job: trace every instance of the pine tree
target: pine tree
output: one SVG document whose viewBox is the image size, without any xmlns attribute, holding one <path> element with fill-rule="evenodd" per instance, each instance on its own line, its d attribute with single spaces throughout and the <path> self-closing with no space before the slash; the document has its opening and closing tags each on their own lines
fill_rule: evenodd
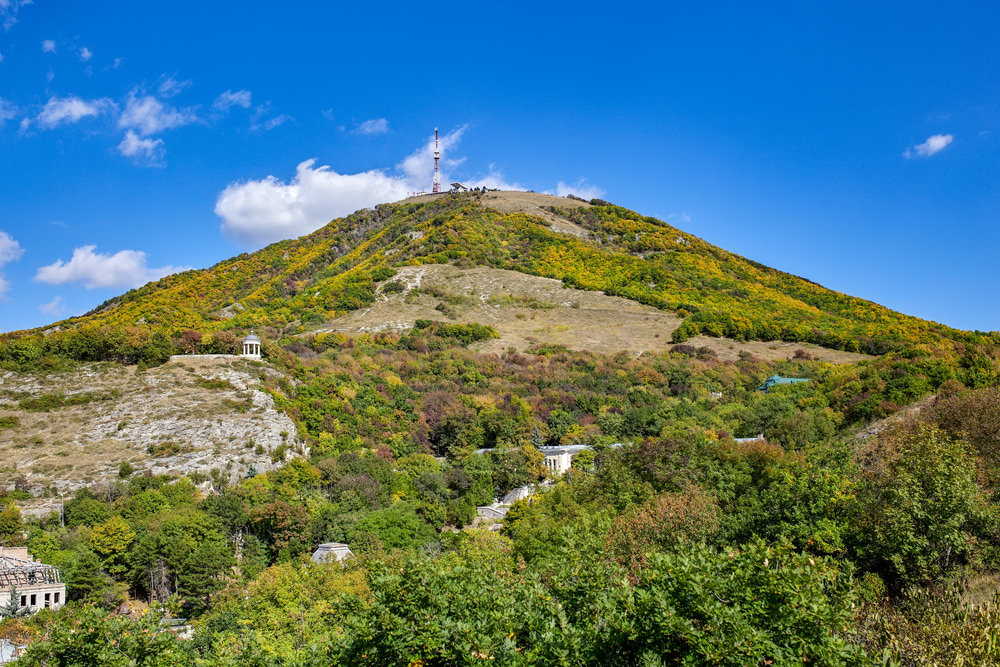
<svg viewBox="0 0 1000 667">
<path fill-rule="evenodd" d="M 24 617 L 30 614 L 30 610 L 27 606 L 22 607 L 19 602 L 20 597 L 15 585 L 10 588 L 10 598 L 7 604 L 0 608 L 0 618 L 6 619 L 9 618 L 14 619 Z"/>
</svg>

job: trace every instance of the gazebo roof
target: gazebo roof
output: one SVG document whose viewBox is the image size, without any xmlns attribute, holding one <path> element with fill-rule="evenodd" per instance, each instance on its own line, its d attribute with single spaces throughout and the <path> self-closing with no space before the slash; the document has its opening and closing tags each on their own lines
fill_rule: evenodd
<svg viewBox="0 0 1000 667">
<path fill-rule="evenodd" d="M 243 343 L 261 343 L 260 338 L 251 331 L 251 333 L 243 339 Z"/>
</svg>

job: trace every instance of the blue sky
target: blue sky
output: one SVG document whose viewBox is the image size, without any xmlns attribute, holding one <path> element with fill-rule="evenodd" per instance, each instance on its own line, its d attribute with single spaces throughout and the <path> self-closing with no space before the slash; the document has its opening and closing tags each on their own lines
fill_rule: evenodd
<svg viewBox="0 0 1000 667">
<path fill-rule="evenodd" d="M 0 331 L 36 326 L 79 313 L 148 279 L 182 267 L 202 267 L 278 238 L 300 235 L 347 211 L 430 187 L 429 139 L 436 125 L 446 138 L 445 172 L 448 179 L 602 197 L 673 224 L 747 257 L 911 314 L 967 329 L 1000 330 L 1000 230 L 1000 52 L 1000 12 L 995 3 L 529 3 L 440 5 L 309 3 L 87 3 L 0 1 Z"/>
</svg>

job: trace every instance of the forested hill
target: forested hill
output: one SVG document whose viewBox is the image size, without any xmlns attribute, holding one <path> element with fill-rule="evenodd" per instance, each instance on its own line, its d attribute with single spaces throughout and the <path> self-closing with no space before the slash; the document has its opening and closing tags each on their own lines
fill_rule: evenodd
<svg viewBox="0 0 1000 667">
<path fill-rule="evenodd" d="M 896 312 L 868 301 L 851 297 L 725 251 L 664 222 L 599 200 L 589 201 L 525 193 L 474 193 L 420 197 L 357 212 L 298 239 L 279 242 L 253 253 L 239 255 L 209 268 L 173 275 L 110 300 L 84 316 L 58 323 L 64 329 L 91 325 L 138 326 L 148 329 L 212 331 L 272 326 L 287 334 L 301 331 L 374 302 L 381 283 L 390 280 L 399 266 L 438 263 L 490 266 L 562 280 L 566 285 L 620 296 L 676 313 L 685 320 L 672 336 L 676 343 L 698 334 L 746 340 L 782 340 L 815 343 L 832 348 L 878 354 L 914 344 L 970 340 L 974 335 Z"/>
</svg>

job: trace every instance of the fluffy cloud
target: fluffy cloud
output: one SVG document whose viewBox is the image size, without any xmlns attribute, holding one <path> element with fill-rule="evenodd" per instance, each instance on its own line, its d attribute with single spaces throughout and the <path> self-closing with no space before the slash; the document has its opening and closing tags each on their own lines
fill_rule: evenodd
<svg viewBox="0 0 1000 667">
<path fill-rule="evenodd" d="M 355 174 L 341 174 L 326 166 L 317 167 L 315 158 L 300 163 L 293 178 L 286 182 L 272 176 L 257 180 L 232 183 L 221 192 L 216 201 L 215 212 L 222 220 L 221 231 L 230 238 L 246 245 L 261 245 L 283 239 L 297 237 L 314 231 L 336 218 L 360 209 L 405 198 L 415 191 L 429 191 L 432 185 L 434 141 L 432 134 L 423 145 L 396 165 L 395 172 L 376 170 Z M 440 137 L 442 171 L 456 167 L 464 162 L 464 158 L 452 157 L 466 128 L 464 126 Z M 509 190 L 526 189 L 521 185 L 509 181 L 491 165 L 488 175 L 463 180 L 464 185 Z M 581 181 L 572 186 L 559 182 L 560 195 L 569 192 L 589 198 L 603 194 L 602 190 Z M 442 172 L 442 184 L 446 190 L 450 179 Z"/>
<path fill-rule="evenodd" d="M 91 50 L 86 47 L 82 47 L 79 51 L 79 57 L 81 61 L 86 62 L 92 58 L 93 54 Z"/>
<path fill-rule="evenodd" d="M 271 175 L 263 179 L 230 184 L 218 197 L 214 211 L 222 220 L 221 229 L 225 235 L 243 244 L 256 245 L 299 236 L 316 230 L 335 218 L 377 204 L 401 199 L 418 190 L 430 190 L 432 178 L 434 141 L 431 135 L 425 144 L 398 164 L 396 175 L 377 170 L 354 174 L 341 174 L 326 166 L 315 167 L 315 158 L 298 164 L 294 178 L 287 183 Z M 446 157 L 457 146 L 465 130 L 464 126 L 441 137 L 442 167 L 449 168 L 461 164 L 463 160 Z M 509 186 L 491 172 L 489 187 Z M 442 175 L 442 182 L 447 183 L 447 177 Z"/>
<path fill-rule="evenodd" d="M 153 268 L 147 267 L 145 252 L 133 250 L 123 250 L 113 254 L 104 254 L 95 252 L 97 246 L 87 245 L 75 249 L 69 261 L 58 260 L 52 264 L 39 268 L 34 279 L 39 282 L 56 285 L 74 283 L 82 284 L 86 289 L 124 287 L 135 288 L 173 273 L 188 269 L 181 267 L 166 266 Z"/>
<path fill-rule="evenodd" d="M 47 39 L 42 41 L 42 51 L 45 53 L 55 53 L 57 49 L 56 41 L 49 39 Z"/>
<path fill-rule="evenodd" d="M 65 312 L 65 304 L 63 298 L 60 296 L 56 296 L 51 302 L 39 305 L 38 308 L 41 312 L 54 316 L 59 316 Z"/>
<path fill-rule="evenodd" d="M 73 96 L 60 98 L 56 97 L 50 98 L 35 120 L 39 126 L 50 129 L 59 125 L 77 122 L 84 118 L 100 115 L 113 112 L 116 108 L 113 102 L 107 98 L 88 100 Z"/>
<path fill-rule="evenodd" d="M 196 122 L 198 118 L 192 109 L 177 109 L 164 104 L 159 100 L 151 95 L 137 96 L 134 92 L 129 94 L 125 109 L 120 116 L 118 124 L 121 128 L 138 130 L 140 134 L 147 135 Z"/>
<path fill-rule="evenodd" d="M 578 197 L 589 200 L 600 197 L 605 194 L 604 190 L 596 186 L 586 184 L 582 178 L 574 184 L 568 184 L 561 181 L 558 182 L 555 193 L 558 196 L 565 196 L 572 194 Z"/>
<path fill-rule="evenodd" d="M 389 130 L 387 119 L 383 118 L 365 120 L 356 128 L 355 132 L 359 134 L 372 135 L 387 133 Z"/>
<path fill-rule="evenodd" d="M 159 164 L 164 152 L 162 139 L 141 138 L 132 130 L 128 130 L 122 141 L 118 146 L 118 150 L 122 155 L 136 159 L 136 161 L 150 165 Z"/>
<path fill-rule="evenodd" d="M 953 142 L 954 137 L 950 134 L 942 135 L 939 134 L 931 136 L 924 142 L 907 149 L 902 155 L 907 158 L 922 157 L 929 157 L 943 150 Z"/>
<path fill-rule="evenodd" d="M 380 203 L 405 198 L 409 192 L 405 179 L 389 175 L 381 171 L 372 171 L 355 174 L 340 174 L 325 166 L 315 167 L 315 158 L 298 164 L 294 178 L 286 183 L 271 175 L 263 179 L 231 184 L 218 197 L 214 211 L 222 220 L 222 230 L 225 235 L 241 243 L 259 245 L 312 232 L 339 216 Z"/>
<path fill-rule="evenodd" d="M 425 144 L 398 164 L 397 168 L 405 174 L 412 190 L 431 190 L 434 159 L 434 139 L 432 134 Z M 467 126 L 463 126 L 439 138 L 442 168 L 447 169 L 463 164 L 465 158 L 450 158 L 449 154 L 456 149 Z M 442 183 L 446 183 L 449 178 L 442 172 Z"/>
<path fill-rule="evenodd" d="M 21 257 L 24 251 L 16 240 L 4 231 L 0 231 L 0 267 L 10 262 L 15 261 Z M 3 274 L 0 274 L 0 301 L 6 300 L 6 295 L 10 288 L 10 283 Z"/>
<path fill-rule="evenodd" d="M 24 251 L 16 240 L 4 231 L 0 231 L 0 267 L 21 257 Z"/>
<path fill-rule="evenodd" d="M 496 169 L 494 165 L 490 165 L 489 172 L 487 175 L 464 180 L 462 183 L 469 188 L 477 188 L 481 187 L 490 189 L 507 190 L 524 190 L 528 188 L 515 182 L 508 181 L 504 174 L 500 171 Z"/>
<path fill-rule="evenodd" d="M 251 104 L 251 92 L 246 90 L 241 90 L 234 92 L 227 89 L 213 102 L 212 107 L 217 110 L 224 113 L 234 106 L 239 106 L 243 108 L 249 108 Z"/>
</svg>

